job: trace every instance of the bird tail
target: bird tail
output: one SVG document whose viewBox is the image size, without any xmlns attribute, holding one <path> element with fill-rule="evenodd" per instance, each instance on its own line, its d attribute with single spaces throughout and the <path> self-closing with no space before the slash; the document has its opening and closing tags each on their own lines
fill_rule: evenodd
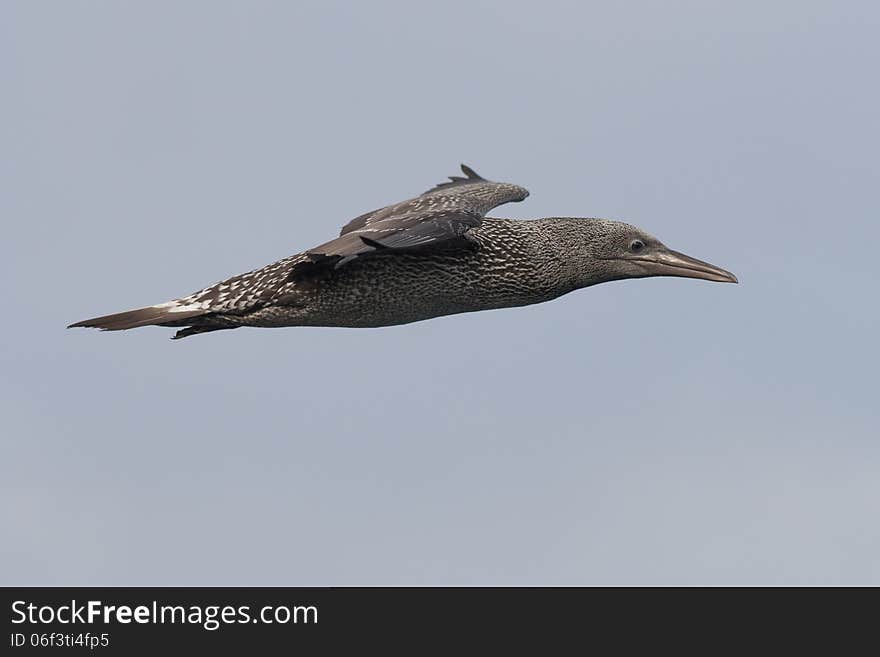
<svg viewBox="0 0 880 657">
<path fill-rule="evenodd" d="M 206 314 L 206 309 L 202 303 L 192 304 L 173 301 L 167 303 L 141 308 L 120 313 L 92 318 L 71 324 L 66 328 L 83 327 L 89 327 L 112 331 L 129 329 L 146 326 L 180 322 L 197 316 Z"/>
</svg>

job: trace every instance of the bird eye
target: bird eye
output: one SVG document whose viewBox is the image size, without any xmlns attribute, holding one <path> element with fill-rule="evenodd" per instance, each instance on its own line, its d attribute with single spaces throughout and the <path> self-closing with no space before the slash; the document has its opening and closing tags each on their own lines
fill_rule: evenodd
<svg viewBox="0 0 880 657">
<path fill-rule="evenodd" d="M 638 239 L 634 239 L 630 244 L 630 250 L 635 253 L 639 252 L 644 249 L 645 245 L 643 241 Z"/>
</svg>

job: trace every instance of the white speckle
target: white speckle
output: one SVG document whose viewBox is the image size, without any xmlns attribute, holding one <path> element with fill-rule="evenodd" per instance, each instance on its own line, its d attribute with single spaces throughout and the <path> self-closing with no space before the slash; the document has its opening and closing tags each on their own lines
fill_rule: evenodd
<svg viewBox="0 0 880 657">
<path fill-rule="evenodd" d="M 206 310 L 210 305 L 206 302 L 202 302 L 183 304 L 177 301 L 171 301 L 161 304 L 155 305 L 154 308 L 167 308 L 169 312 L 173 313 L 180 312 L 185 312 L 195 310 Z"/>
</svg>

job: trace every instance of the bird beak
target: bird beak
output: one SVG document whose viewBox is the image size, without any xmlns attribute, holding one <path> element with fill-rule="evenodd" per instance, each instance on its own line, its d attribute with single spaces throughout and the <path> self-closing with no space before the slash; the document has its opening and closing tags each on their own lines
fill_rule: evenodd
<svg viewBox="0 0 880 657">
<path fill-rule="evenodd" d="M 738 283 L 737 277 L 732 273 L 708 263 L 672 250 L 661 251 L 661 252 L 636 258 L 648 273 L 649 276 L 671 276 L 692 278 L 718 282 Z"/>
</svg>

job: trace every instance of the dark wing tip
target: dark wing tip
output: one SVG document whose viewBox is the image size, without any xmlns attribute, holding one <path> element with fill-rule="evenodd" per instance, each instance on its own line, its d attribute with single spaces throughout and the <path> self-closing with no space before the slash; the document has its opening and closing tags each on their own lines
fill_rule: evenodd
<svg viewBox="0 0 880 657">
<path fill-rule="evenodd" d="M 449 176 L 449 181 L 441 183 L 424 193 L 432 192 L 440 189 L 445 189 L 453 187 L 487 181 L 473 170 L 472 168 L 462 163 L 460 167 L 466 177 L 458 176 Z"/>
<path fill-rule="evenodd" d="M 460 166 L 462 172 L 466 175 L 468 179 L 477 180 L 485 180 L 470 167 L 463 163 Z"/>
</svg>

